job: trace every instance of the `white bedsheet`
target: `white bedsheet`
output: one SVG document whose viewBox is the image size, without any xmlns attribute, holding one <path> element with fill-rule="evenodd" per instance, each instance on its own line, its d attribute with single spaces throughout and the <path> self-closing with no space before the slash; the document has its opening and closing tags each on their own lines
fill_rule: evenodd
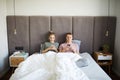
<svg viewBox="0 0 120 80">
<path fill-rule="evenodd" d="M 56 54 L 55 52 L 51 52 L 51 51 L 44 54 L 34 54 L 27 58 L 25 61 L 21 63 L 15 71 L 13 75 L 11 76 L 10 80 L 89 80 L 88 78 L 81 69 L 76 66 L 75 61 L 74 59 L 71 59 L 77 55 L 78 54 L 68 53 L 60 53 Z"/>
<path fill-rule="evenodd" d="M 88 66 L 84 67 L 81 68 L 83 72 L 87 75 L 90 80 L 112 80 L 102 69 L 93 59 L 90 55 L 90 54 L 86 52 L 81 54 L 80 55 L 84 58 L 86 58 L 90 60 L 90 64 Z"/>
</svg>

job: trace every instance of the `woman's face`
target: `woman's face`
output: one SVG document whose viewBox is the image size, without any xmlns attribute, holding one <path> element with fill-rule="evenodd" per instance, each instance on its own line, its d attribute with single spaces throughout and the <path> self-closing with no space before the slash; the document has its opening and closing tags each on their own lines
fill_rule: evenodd
<svg viewBox="0 0 120 80">
<path fill-rule="evenodd" d="M 49 37 L 49 41 L 52 42 L 56 41 L 55 40 L 55 35 L 50 35 Z"/>
<path fill-rule="evenodd" d="M 72 42 L 72 35 L 67 35 L 66 38 L 67 43 L 68 42 Z"/>
</svg>

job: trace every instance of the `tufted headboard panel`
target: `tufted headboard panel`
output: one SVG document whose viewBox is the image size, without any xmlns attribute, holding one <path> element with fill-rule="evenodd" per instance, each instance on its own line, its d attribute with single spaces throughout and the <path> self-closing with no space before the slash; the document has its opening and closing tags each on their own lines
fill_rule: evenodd
<svg viewBox="0 0 120 80">
<path fill-rule="evenodd" d="M 73 18 L 73 31 L 74 39 L 82 40 L 81 41 L 81 49 L 80 47 L 81 50 L 79 51 L 83 52 L 87 51 L 88 52 L 92 52 L 93 48 L 92 49 L 93 45 L 93 29 L 94 21 L 94 17 L 84 17 L 76 16 L 74 17 Z"/>
<path fill-rule="evenodd" d="M 29 46 L 30 48 L 29 43 L 30 40 L 29 39 L 30 34 L 29 33 L 29 17 L 27 16 L 15 16 L 17 17 L 12 16 L 8 16 L 7 19 L 7 26 L 8 40 L 9 53 L 11 54 L 15 51 L 15 47 L 22 47 L 23 46 L 25 51 L 29 51 Z M 15 28 L 16 28 L 16 32 L 17 32 L 15 35 Z M 16 24 L 16 27 L 15 26 Z"/>
<path fill-rule="evenodd" d="M 29 23 L 30 21 L 29 25 L 30 23 L 30 31 L 29 29 L 30 35 L 30 53 L 36 52 L 40 51 L 40 43 L 47 41 L 47 38 L 48 34 L 47 36 L 49 29 L 50 31 L 50 17 L 48 16 L 30 16 L 29 20 L 30 19 Z"/>
<path fill-rule="evenodd" d="M 81 45 L 80 52 L 86 52 L 93 53 L 93 51 L 98 51 L 101 46 L 106 43 L 110 45 L 111 49 L 111 52 L 113 52 L 114 48 L 114 41 L 115 31 L 116 21 L 116 17 L 112 17 L 98 16 L 100 17 L 94 16 L 7 16 L 7 25 L 8 39 L 9 53 L 11 54 L 15 51 L 15 47 L 19 47 L 20 46 L 24 47 L 24 50 L 29 53 L 32 54 L 35 52 L 39 52 L 40 50 L 40 44 L 46 41 L 48 41 L 48 32 L 51 31 L 55 32 L 56 34 L 56 41 L 60 43 L 64 42 L 65 40 L 65 33 L 69 32 L 73 33 L 73 38 L 79 40 L 81 40 Z M 108 36 L 105 36 L 106 32 L 107 31 L 109 32 Z M 17 32 L 15 35 L 14 33 L 15 27 Z"/>
<path fill-rule="evenodd" d="M 56 33 L 56 41 L 58 41 L 60 43 L 65 42 L 65 33 L 70 32 L 72 33 L 72 17 L 70 16 L 52 16 L 51 19 L 51 30 Z"/>
</svg>

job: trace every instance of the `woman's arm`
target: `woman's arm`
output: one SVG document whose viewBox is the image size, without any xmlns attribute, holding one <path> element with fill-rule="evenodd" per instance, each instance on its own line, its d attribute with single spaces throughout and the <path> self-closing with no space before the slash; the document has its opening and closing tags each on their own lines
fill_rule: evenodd
<svg viewBox="0 0 120 80">
<path fill-rule="evenodd" d="M 50 47 L 45 49 L 45 50 L 42 51 L 42 53 L 45 53 L 51 50 L 55 50 L 53 51 L 58 52 L 57 48 L 53 45 L 51 46 Z"/>
<path fill-rule="evenodd" d="M 42 53 L 44 53 L 48 52 L 51 48 L 49 48 L 51 47 L 47 48 L 44 50 L 42 50 Z"/>
</svg>

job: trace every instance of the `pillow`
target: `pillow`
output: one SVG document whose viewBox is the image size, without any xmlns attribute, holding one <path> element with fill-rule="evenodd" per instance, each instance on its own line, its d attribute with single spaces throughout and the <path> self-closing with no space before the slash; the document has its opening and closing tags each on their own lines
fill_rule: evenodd
<svg viewBox="0 0 120 80">
<path fill-rule="evenodd" d="M 72 40 L 72 42 L 78 45 L 79 51 L 80 49 L 81 41 L 79 40 Z"/>
<path fill-rule="evenodd" d="M 83 59 L 79 59 L 76 63 L 78 67 L 84 67 L 88 66 L 90 62 L 88 58 L 81 58 Z"/>
</svg>

